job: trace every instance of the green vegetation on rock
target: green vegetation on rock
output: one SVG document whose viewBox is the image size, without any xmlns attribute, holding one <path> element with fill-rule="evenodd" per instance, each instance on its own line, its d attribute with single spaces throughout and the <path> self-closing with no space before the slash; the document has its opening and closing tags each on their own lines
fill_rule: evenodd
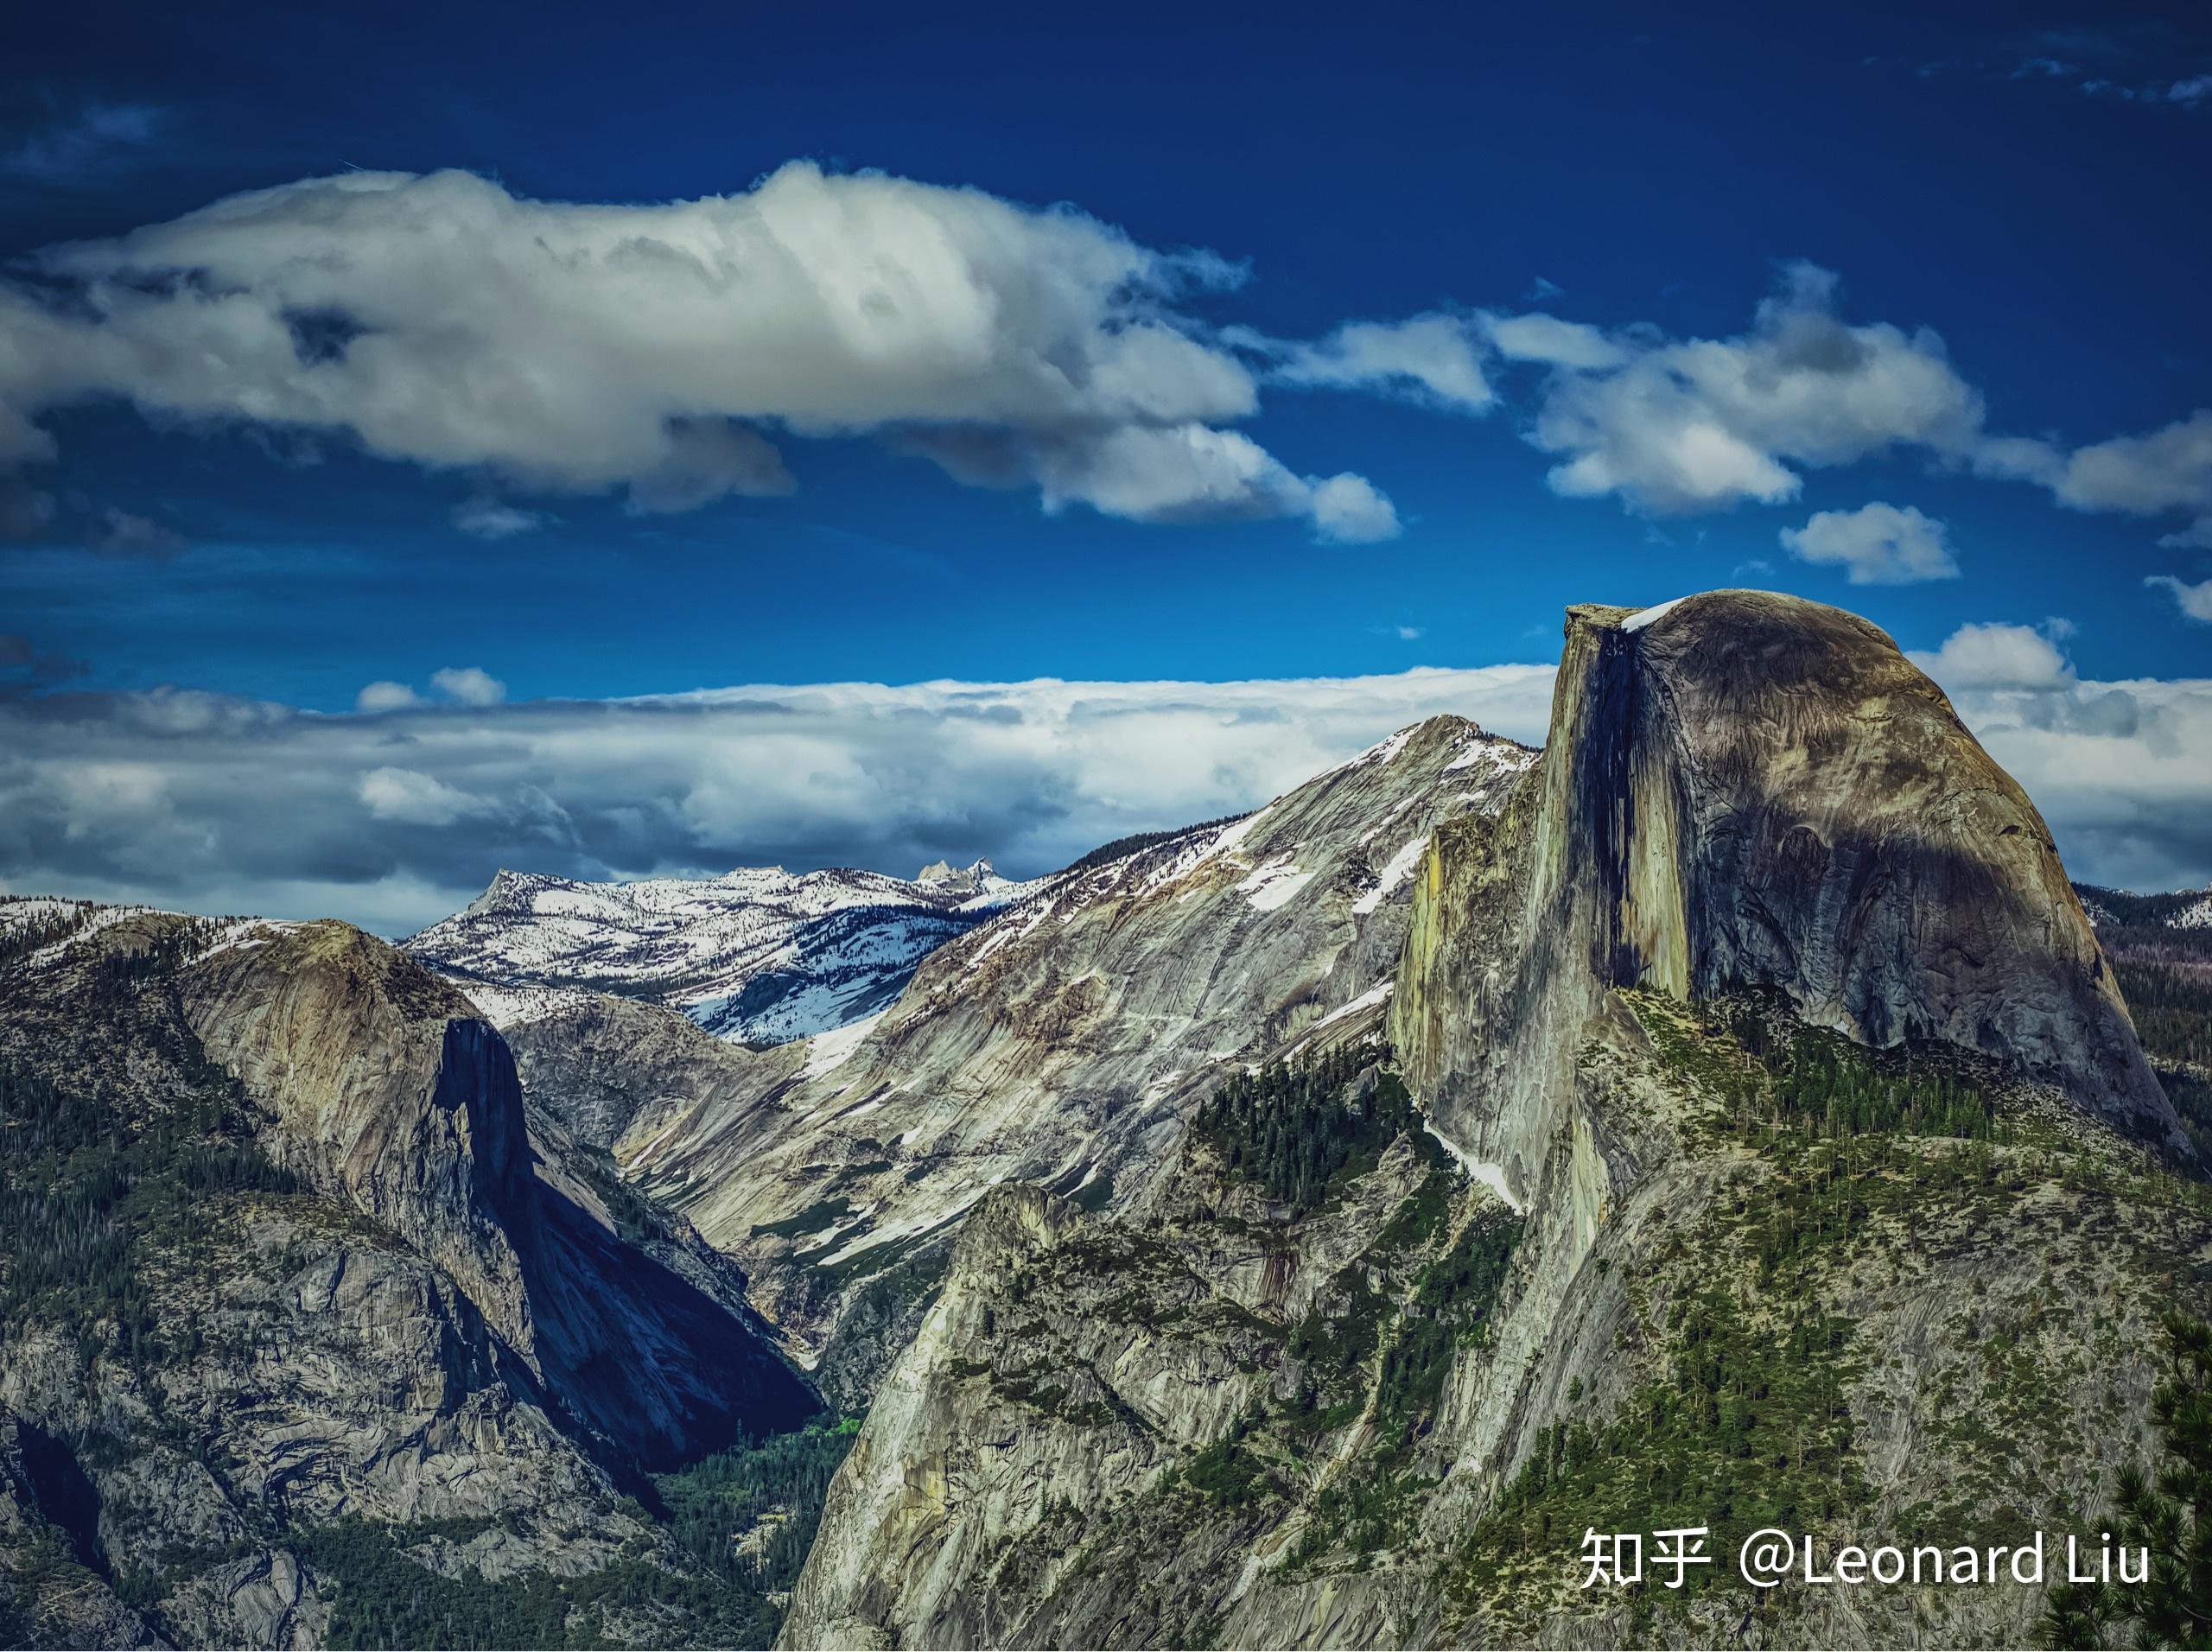
<svg viewBox="0 0 2212 1652">
<path fill-rule="evenodd" d="M 795 1582 L 818 1524 L 828 1487 L 861 1426 L 856 1417 L 830 1424 L 818 1421 L 794 1433 L 775 1435 L 717 1452 L 677 1472 L 656 1476 L 653 1482 L 671 1532 L 699 1566 L 731 1581 L 765 1592 L 786 1592 Z"/>
<path fill-rule="evenodd" d="M 1386 1066 L 1376 1072 L 1374 1081 L 1347 1096 L 1362 1074 L 1379 1059 L 1372 1048 L 1349 1044 L 1300 1063 L 1276 1063 L 1255 1074 L 1236 1073 L 1198 1110 L 1191 1125 L 1192 1136 L 1218 1152 L 1230 1172 L 1257 1183 L 1273 1199 L 1291 1204 L 1294 1216 L 1332 1202 L 1348 1183 L 1374 1169 L 1384 1150 L 1402 1134 L 1411 1134 L 1440 1158 L 1442 1151 L 1426 1135 L 1402 1080 Z"/>
<path fill-rule="evenodd" d="M 2131 1462 L 2118 1473 L 2114 1509 L 2103 1517 L 2116 1550 L 2141 1548 L 2148 1551 L 2147 1576 L 2125 1581 L 2126 1562 L 2111 1582 L 2060 1583 L 2050 1592 L 2044 1628 L 2049 1644 L 2058 1647 L 2202 1647 L 2212 1639 L 2212 1325 L 2186 1315 L 2170 1312 L 2161 1324 L 2170 1365 L 2152 1399 L 2152 1418 L 2162 1437 L 2164 1457 L 2152 1471 Z"/>
<path fill-rule="evenodd" d="M 156 1253 L 192 1253 L 205 1234 L 210 1198 L 238 1191 L 290 1192 L 295 1180 L 258 1146 L 247 1102 L 234 1080 L 210 1060 L 178 1008 L 164 971 L 188 944 L 202 938 L 199 925 L 182 925 L 137 952 L 113 952 L 86 965 L 79 986 L 80 1022 L 108 1029 L 98 1052 L 31 1066 L 0 1051 L 0 1230 L 9 1240 L 0 1260 L 0 1320 L 43 1319 L 68 1328 L 88 1359 L 111 1328 L 118 1350 L 136 1364 L 159 1363 L 177 1351 L 159 1345 L 152 1300 Z M 175 1084 L 151 1088 L 136 1081 L 139 1069 L 176 1074 Z"/>
</svg>

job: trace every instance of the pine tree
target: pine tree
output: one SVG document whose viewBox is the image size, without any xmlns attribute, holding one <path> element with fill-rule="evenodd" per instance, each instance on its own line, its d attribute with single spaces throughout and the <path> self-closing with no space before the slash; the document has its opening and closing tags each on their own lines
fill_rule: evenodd
<svg viewBox="0 0 2212 1652">
<path fill-rule="evenodd" d="M 2115 1547 L 2149 1549 L 2149 1576 L 2141 1583 L 2063 1584 L 2051 1590 L 2044 1628 L 2049 1644 L 2060 1647 L 2103 1647 L 2121 1630 L 2126 1643 L 2145 1647 L 2212 1648 L 2212 1325 L 2187 1315 L 2169 1312 L 2162 1322 L 2171 1366 L 2153 1395 L 2152 1417 L 2163 1438 L 2164 1456 L 2154 1479 L 2139 1465 L 2130 1464 L 2117 1476 L 2116 1506 L 2109 1523 Z"/>
</svg>

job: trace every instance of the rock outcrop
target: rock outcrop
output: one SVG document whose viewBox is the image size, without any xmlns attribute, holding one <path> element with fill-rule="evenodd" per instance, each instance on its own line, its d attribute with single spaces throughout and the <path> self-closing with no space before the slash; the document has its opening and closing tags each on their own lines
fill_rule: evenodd
<svg viewBox="0 0 2212 1652">
<path fill-rule="evenodd" d="M 181 973 L 181 994 L 187 1017 L 208 1055 L 274 1109 L 276 1157 L 316 1188 L 389 1229 L 457 1280 L 505 1343 L 527 1359 L 536 1342 L 510 1222 L 525 1218 L 531 1166 L 518 1083 L 506 1047 L 465 997 L 391 947 L 341 923 L 267 928 L 238 938 Z"/>
<path fill-rule="evenodd" d="M 306 1645 L 360 1636 L 358 1579 L 534 1579 L 500 1602 L 556 1601 L 544 1639 L 742 1641 L 771 1621 L 698 1617 L 714 1594 L 628 1487 L 749 1427 L 789 1424 L 814 1402 L 775 1344 L 785 1334 L 840 1407 L 868 1410 L 782 1624 L 786 1645 L 2018 1644 L 2037 1630 L 2034 1588 L 1746 1591 L 1720 1569 L 1684 1592 L 1583 1591 L 1580 1532 L 1708 1524 L 1724 1560 L 1751 1524 L 1782 1522 L 1823 1542 L 1988 1541 L 2071 1528 L 2151 1440 L 2160 1312 L 2203 1308 L 2212 1223 L 2165 1077 L 2205 1120 L 2202 1032 L 2158 1021 L 2155 1071 L 2039 816 L 1885 635 L 1845 613 L 1782 596 L 1723 591 L 1646 609 L 1572 609 L 1548 745 L 1540 754 L 1445 718 L 1406 731 L 1245 817 L 1102 851 L 938 946 L 880 1014 L 766 1052 L 716 1040 L 665 1008 L 556 983 L 504 1039 L 453 986 L 345 925 L 228 925 L 43 903 L 0 974 L 0 1078 L 12 1238 L 0 1376 L 0 1638 Z"/>
<path fill-rule="evenodd" d="M 462 997 L 399 951 L 342 924 L 226 924 L 92 908 L 69 915 L 59 938 L 0 971 L 0 1184 L 7 1317 L 0 1344 L 0 1617 L 33 1642 L 315 1645 L 410 1623 L 437 1579 L 461 1579 L 437 1611 L 521 1604 L 533 1579 L 624 1579 L 574 1621 L 578 1636 L 728 1635 L 725 1607 L 749 1623 L 768 1611 L 755 1597 L 696 1579 L 697 1564 L 625 1493 L 748 1432 L 791 1428 L 817 1405 L 746 1304 L 743 1275 L 549 1119 L 532 1126 L 507 1045 Z M 620 1621 L 641 1602 L 658 1628 Z"/>
</svg>

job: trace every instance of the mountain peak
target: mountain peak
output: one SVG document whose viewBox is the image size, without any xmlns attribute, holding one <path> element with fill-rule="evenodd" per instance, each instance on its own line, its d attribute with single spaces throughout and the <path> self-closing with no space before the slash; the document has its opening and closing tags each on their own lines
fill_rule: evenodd
<svg viewBox="0 0 2212 1652">
<path fill-rule="evenodd" d="M 1927 1039 L 2004 1057 L 2121 1128 L 2181 1143 L 2181 1130 L 2150 1069 L 2041 816 L 1954 715 L 1948 700 L 1878 626 L 1838 608 L 1777 593 L 1724 589 L 1641 608 L 1571 607 L 1541 778 L 1499 838 L 1517 859 L 1488 884 L 1469 871 L 1461 910 L 1446 914 L 1465 955 L 1445 962 L 1450 992 L 1427 956 L 1409 956 L 1392 1013 L 1417 1094 L 1466 1086 L 1443 1099 L 1446 1121 L 1469 1128 L 1498 1112 L 1472 1051 L 1484 1042 L 1466 997 L 1518 954 L 1502 978 L 1654 987 L 1682 1000 L 1772 989 L 1802 1018 L 1876 1047 Z M 1528 1002 L 1493 994 L 1492 1012 L 1540 1045 Z M 1562 1017 L 1590 1013 L 1586 992 Z M 1548 914 L 1533 931 L 1522 914 Z"/>
<path fill-rule="evenodd" d="M 986 893 L 989 889 L 1004 885 L 1007 880 L 999 877 L 988 859 L 981 858 L 967 867 L 955 867 L 944 858 L 923 867 L 916 875 L 914 881 L 946 891 L 972 894 Z"/>
</svg>

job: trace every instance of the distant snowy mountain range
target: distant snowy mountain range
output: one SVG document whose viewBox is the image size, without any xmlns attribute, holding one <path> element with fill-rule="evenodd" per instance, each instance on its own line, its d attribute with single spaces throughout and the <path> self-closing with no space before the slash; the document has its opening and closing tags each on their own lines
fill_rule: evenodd
<svg viewBox="0 0 2212 1652">
<path fill-rule="evenodd" d="M 2145 894 L 2079 883 L 2074 886 L 2094 924 L 2101 931 L 2114 929 L 2164 929 L 2187 931 L 2212 930 L 2212 888 Z"/>
<path fill-rule="evenodd" d="M 1002 879 L 982 860 L 965 868 L 938 861 L 912 880 L 845 868 L 792 874 L 779 867 L 741 868 L 717 879 L 599 883 L 502 870 L 474 903 L 403 943 L 406 950 L 457 984 L 501 1026 L 534 1020 L 582 992 L 607 992 L 675 1008 L 717 1037 L 754 1044 L 780 1044 L 843 1026 L 880 1010 L 895 999 L 925 955 L 1025 895 L 1033 886 Z"/>
</svg>

